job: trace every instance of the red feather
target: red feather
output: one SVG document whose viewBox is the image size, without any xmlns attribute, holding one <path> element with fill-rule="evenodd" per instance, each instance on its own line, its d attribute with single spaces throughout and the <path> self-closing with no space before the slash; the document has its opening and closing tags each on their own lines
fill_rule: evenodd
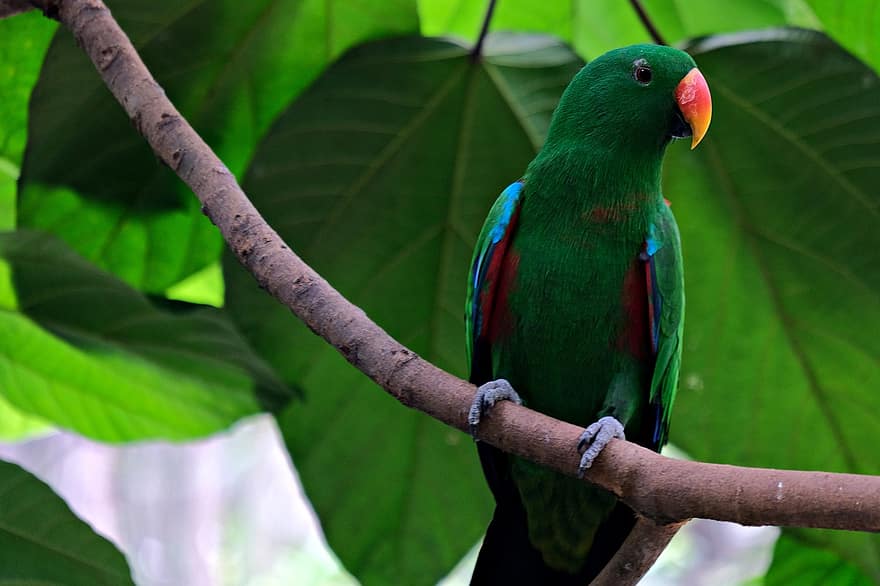
<svg viewBox="0 0 880 586">
<path fill-rule="evenodd" d="M 486 283 L 480 296 L 480 308 L 482 315 L 487 317 L 483 320 L 481 334 L 492 343 L 509 330 L 512 325 L 512 318 L 507 304 L 508 296 L 512 289 L 514 283 L 519 261 L 519 255 L 509 248 L 515 229 L 510 229 L 496 246 L 486 272 Z M 512 215 L 509 226 L 516 227 L 518 218 L 519 208 Z"/>
<path fill-rule="evenodd" d="M 639 360 L 646 359 L 652 355 L 651 330 L 651 325 L 653 318 L 650 301 L 650 275 L 646 271 L 647 264 L 636 257 L 627 271 L 624 279 L 622 300 L 624 312 L 624 323 L 618 338 L 618 348 L 626 351 Z"/>
</svg>

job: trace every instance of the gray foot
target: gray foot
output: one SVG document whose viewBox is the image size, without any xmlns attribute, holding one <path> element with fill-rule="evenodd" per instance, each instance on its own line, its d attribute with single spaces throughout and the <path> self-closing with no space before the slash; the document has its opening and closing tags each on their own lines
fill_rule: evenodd
<svg viewBox="0 0 880 586">
<path fill-rule="evenodd" d="M 481 418 L 488 415 L 489 411 L 497 402 L 505 400 L 511 401 L 517 404 L 522 404 L 522 400 L 507 380 L 503 379 L 499 379 L 485 383 L 478 388 L 476 395 L 469 412 L 468 420 L 469 422 L 471 435 L 475 438 L 476 431 Z"/>
<path fill-rule="evenodd" d="M 613 438 L 625 439 L 624 431 L 624 427 L 616 418 L 609 416 L 605 416 L 587 427 L 581 436 L 578 445 L 578 451 L 582 453 L 579 469 L 579 476 L 583 476 L 585 470 L 591 467 L 595 459 Z"/>
</svg>

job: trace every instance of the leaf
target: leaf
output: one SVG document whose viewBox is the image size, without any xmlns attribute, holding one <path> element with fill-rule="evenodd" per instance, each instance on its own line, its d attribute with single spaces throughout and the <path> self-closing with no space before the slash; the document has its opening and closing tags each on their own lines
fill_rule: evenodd
<svg viewBox="0 0 880 586">
<path fill-rule="evenodd" d="M 821 547 L 812 546 L 809 541 L 805 543 L 788 535 L 783 535 L 777 542 L 774 554 L 774 561 L 763 582 L 764 586 L 787 586 L 794 584 L 801 586 L 872 586 L 877 582 L 870 579 L 853 564 Z"/>
<path fill-rule="evenodd" d="M 185 439 L 217 432 L 244 416 L 260 411 L 260 406 L 280 408 L 292 395 L 266 364 L 253 353 L 221 311 L 206 308 L 178 311 L 186 304 L 175 304 L 176 312 L 158 309 L 139 293 L 75 255 L 60 242 L 32 232 L 20 231 L 0 234 L 0 256 L 11 266 L 17 299 L 15 305 L 6 304 L 0 312 L 0 393 L 17 408 L 87 436 L 106 441 L 126 441 L 151 438 Z"/>
<path fill-rule="evenodd" d="M 20 441 L 46 432 L 51 429 L 50 424 L 41 418 L 26 414 L 15 408 L 0 394 L 0 442 L 7 442 Z"/>
<path fill-rule="evenodd" d="M 165 291 L 165 297 L 169 299 L 214 306 L 215 307 L 223 307 L 224 289 L 222 270 L 219 261 L 188 277 Z"/>
<path fill-rule="evenodd" d="M 50 426 L 48 422 L 33 415 L 27 414 L 16 408 L 0 393 L 0 441 L 12 441 L 21 440 L 47 430 Z M 0 257 L 0 310 L 17 310 L 17 298 L 12 281 L 12 270 L 8 263 Z"/>
<path fill-rule="evenodd" d="M 29 146 L 22 171 L 20 202 L 21 225 L 57 234 L 82 255 L 142 290 L 157 294 L 218 259 L 222 248 L 218 232 L 200 212 L 199 204 L 184 185 L 158 161 L 117 104 L 69 33 L 61 31 L 53 42 L 31 102 Z M 385 1 L 379 6 L 365 0 L 257 0 L 245 3 L 233 0 L 128 0 L 111 2 L 113 12 L 146 63 L 181 112 L 234 173 L 241 173 L 258 140 L 278 113 L 335 56 L 358 40 L 414 30 L 417 26 L 413 0 Z"/>
<path fill-rule="evenodd" d="M 869 0 L 848 0 L 844 3 L 830 0 L 806 0 L 822 23 L 828 34 L 844 47 L 873 67 L 875 71 L 880 72 L 880 39 L 876 32 L 880 26 L 880 13 L 877 9 L 876 2 Z"/>
<path fill-rule="evenodd" d="M 109 541 L 95 533 L 87 524 L 75 516 L 61 498 L 45 484 L 16 465 L 0 461 L 0 564 L 0 583 L 12 585 L 61 584 L 68 586 L 113 586 L 134 585 L 129 569 L 123 556 Z"/>
<path fill-rule="evenodd" d="M 346 55 L 312 86 L 279 120 L 256 153 L 244 186 L 265 217 L 304 258 L 391 334 L 438 365 L 462 376 L 465 369 L 463 315 L 464 284 L 474 240 L 489 207 L 503 188 L 520 176 L 544 133 L 558 96 L 582 62 L 552 40 L 518 37 L 490 41 L 486 58 L 473 63 L 466 49 L 446 41 L 410 38 L 362 46 Z M 254 347 L 288 380 L 304 386 L 306 405 L 285 411 L 279 418 L 285 440 L 330 543 L 348 569 L 365 584 L 433 584 L 450 569 L 484 532 L 492 509 L 471 439 L 419 413 L 405 410 L 261 291 L 234 261 L 227 259 L 227 306 Z"/>
<path fill-rule="evenodd" d="M 27 102 L 36 79 L 46 50 L 57 23 L 45 18 L 35 11 L 10 18 L 0 19 L 0 230 L 15 227 L 15 209 L 16 183 L 26 138 Z"/>
<path fill-rule="evenodd" d="M 617 0 L 547 0 L 537 3 L 530 0 L 506 0 L 498 3 L 490 25 L 491 31 L 525 31 L 551 34 L 571 43 L 579 54 L 593 58 L 613 48 L 638 43 L 651 42 L 651 38 L 630 3 Z M 679 43 L 688 38 L 717 33 L 787 24 L 811 25 L 815 22 L 804 0 L 732 0 L 726 3 L 724 10 L 719 10 L 716 4 L 699 0 L 644 0 L 643 6 L 668 43 Z M 486 3 L 469 0 L 418 0 L 423 34 L 430 35 L 454 34 L 471 42 L 476 39 L 485 15 Z"/>
<path fill-rule="evenodd" d="M 681 387 L 670 438 L 697 459 L 745 465 L 880 474 L 875 447 L 880 441 L 876 395 L 880 379 L 880 281 L 878 217 L 880 213 L 880 157 L 880 81 L 872 71 L 819 33 L 778 30 L 711 38 L 691 49 L 714 94 L 714 120 L 706 141 L 692 154 L 679 144 L 668 153 L 664 191 L 672 201 L 682 234 L 688 302 Z M 834 532 L 823 538 L 825 546 L 848 556 L 868 575 L 880 581 L 880 536 Z"/>
</svg>

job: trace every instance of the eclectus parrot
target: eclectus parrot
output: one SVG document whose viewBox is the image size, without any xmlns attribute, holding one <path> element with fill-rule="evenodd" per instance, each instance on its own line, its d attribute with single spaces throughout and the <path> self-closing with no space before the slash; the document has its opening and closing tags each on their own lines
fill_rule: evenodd
<svg viewBox="0 0 880 586">
<path fill-rule="evenodd" d="M 688 54 L 666 46 L 638 45 L 610 51 L 585 66 L 566 88 L 552 119 L 545 143 L 520 180 L 506 188 L 491 209 L 476 244 L 466 303 L 467 340 L 471 382 L 480 386 L 470 414 L 472 430 L 498 400 L 513 400 L 546 414 L 587 428 L 580 440 L 582 472 L 613 437 L 625 438 L 658 451 L 667 440 L 671 410 L 679 375 L 684 309 L 683 273 L 678 228 L 660 187 L 663 154 L 671 139 L 692 136 L 692 149 L 702 140 L 711 118 L 711 100 L 706 81 Z M 473 573 L 472 584 L 587 584 L 603 569 L 635 524 L 635 514 L 606 491 L 477 442 L 478 452 L 497 505 Z"/>
</svg>

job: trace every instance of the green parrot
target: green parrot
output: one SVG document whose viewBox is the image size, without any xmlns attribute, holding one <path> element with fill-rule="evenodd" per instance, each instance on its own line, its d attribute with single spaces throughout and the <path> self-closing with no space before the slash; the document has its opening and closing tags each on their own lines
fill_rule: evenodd
<svg viewBox="0 0 880 586">
<path fill-rule="evenodd" d="M 612 438 L 626 438 L 658 451 L 665 443 L 679 375 L 684 309 L 683 273 L 678 228 L 660 185 L 662 158 L 671 139 L 692 136 L 692 149 L 704 138 L 711 116 L 711 99 L 706 81 L 688 54 L 667 46 L 637 45 L 608 52 L 585 66 L 567 87 L 553 116 L 545 143 L 520 180 L 506 188 L 492 207 L 476 245 L 468 287 L 466 317 L 470 381 L 480 386 L 469 417 L 472 431 L 498 400 L 511 400 L 554 417 L 586 427 L 579 444 L 582 473 Z M 587 584 L 603 569 L 635 524 L 635 514 L 608 492 L 477 442 L 478 451 L 496 506 L 472 578 L 472 584 Z"/>
</svg>

